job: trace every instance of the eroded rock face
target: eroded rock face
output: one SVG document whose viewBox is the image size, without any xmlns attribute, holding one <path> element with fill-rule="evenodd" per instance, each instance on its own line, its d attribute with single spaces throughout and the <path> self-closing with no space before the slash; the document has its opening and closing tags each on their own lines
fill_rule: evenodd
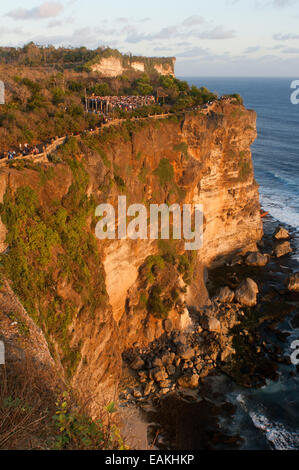
<svg viewBox="0 0 299 470">
<path fill-rule="evenodd" d="M 99 62 L 92 65 L 90 69 L 94 72 L 97 72 L 103 77 L 111 78 L 120 76 L 126 71 L 131 71 L 146 72 L 146 62 L 141 59 L 130 63 L 125 63 L 121 57 L 112 57 L 104 57 L 99 60 Z M 154 69 L 161 75 L 168 75 L 175 76 L 174 67 L 176 59 L 175 58 L 169 59 L 169 63 L 165 63 L 157 58 L 153 58 Z"/>
<path fill-rule="evenodd" d="M 235 297 L 237 301 L 238 302 L 242 305 L 246 306 L 251 307 L 255 306 L 257 303 L 257 295 L 259 291 L 257 284 L 252 279 L 248 278 L 240 285 L 240 287 L 236 290 L 235 295 Z"/>
</svg>

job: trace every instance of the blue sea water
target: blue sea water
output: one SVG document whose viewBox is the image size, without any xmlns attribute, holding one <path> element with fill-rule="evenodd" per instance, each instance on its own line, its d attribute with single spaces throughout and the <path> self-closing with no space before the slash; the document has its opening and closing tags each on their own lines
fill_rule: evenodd
<svg viewBox="0 0 299 470">
<path fill-rule="evenodd" d="M 260 185 L 260 194 L 262 206 L 275 218 L 299 231 L 299 105 L 291 105 L 290 96 L 292 91 L 290 87 L 292 80 L 299 77 L 287 78 L 201 78 L 187 78 L 188 82 L 197 86 L 204 86 L 219 94 L 241 93 L 245 106 L 257 112 L 257 121 L 258 137 L 252 148 L 256 179 Z M 223 429 L 228 433 L 241 435 L 244 440 L 242 449 L 254 449 L 299 450 L 299 376 L 290 377 L 289 371 L 282 368 L 279 382 L 270 382 L 260 390 L 245 390 L 237 386 L 230 380 L 223 376 L 212 378 L 216 390 L 236 406 L 236 412 L 232 420 L 222 422 Z M 289 322 L 285 320 L 280 329 L 292 333 L 285 347 L 284 355 L 291 355 L 290 343 L 299 338 L 299 330 L 293 329 Z"/>
</svg>

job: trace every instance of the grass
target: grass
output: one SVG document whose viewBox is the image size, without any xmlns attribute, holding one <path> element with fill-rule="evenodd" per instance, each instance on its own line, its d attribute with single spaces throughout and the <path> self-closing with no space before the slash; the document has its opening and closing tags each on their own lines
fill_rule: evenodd
<svg viewBox="0 0 299 470">
<path fill-rule="evenodd" d="M 105 406 L 103 405 L 97 420 L 92 420 L 88 414 L 88 404 L 91 400 L 86 400 L 84 404 L 80 406 L 74 394 L 69 391 L 63 391 L 63 387 L 59 383 L 55 387 L 54 377 L 52 377 L 52 388 L 48 384 L 48 379 L 36 365 L 32 362 L 32 358 L 27 357 L 20 363 L 14 363 L 8 362 L 5 368 L 0 365 L 0 450 L 126 450 L 118 428 L 114 423 L 113 415 L 116 410 L 113 402 Z"/>
<path fill-rule="evenodd" d="M 29 335 L 30 331 L 30 329 L 26 322 L 23 320 L 19 314 L 15 312 L 11 312 L 8 316 L 9 316 L 10 320 L 17 323 L 18 330 L 20 335 L 23 336 L 27 337 Z"/>
</svg>

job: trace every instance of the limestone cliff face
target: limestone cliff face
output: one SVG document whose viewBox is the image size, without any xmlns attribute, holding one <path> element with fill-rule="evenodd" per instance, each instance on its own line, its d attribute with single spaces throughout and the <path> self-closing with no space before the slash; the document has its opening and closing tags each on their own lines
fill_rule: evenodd
<svg viewBox="0 0 299 470">
<path fill-rule="evenodd" d="M 117 58 L 109 57 L 111 58 L 102 58 L 100 62 L 96 64 L 95 64 L 91 67 L 93 72 L 97 72 L 103 76 L 104 77 L 116 77 L 122 75 L 125 69 L 123 67 L 121 59 Z"/>
<path fill-rule="evenodd" d="M 128 62 L 124 61 L 122 57 L 114 57 L 104 57 L 100 59 L 98 63 L 96 63 L 91 66 L 91 70 L 94 72 L 98 72 L 102 77 L 107 77 L 111 78 L 120 76 L 127 71 L 134 70 L 140 72 L 150 72 L 152 68 L 161 75 L 175 75 L 174 70 L 175 62 L 175 58 L 166 61 L 162 59 L 156 58 L 147 58 L 143 59 L 142 57 L 132 61 L 133 62 Z"/>
<path fill-rule="evenodd" d="M 172 287 L 185 288 L 179 302 L 169 313 L 174 326 L 183 329 L 189 327 L 191 320 L 186 306 L 198 308 L 208 300 L 204 282 L 204 269 L 227 254 L 252 248 L 262 235 L 258 187 L 254 179 L 250 147 L 256 136 L 256 114 L 233 102 L 218 101 L 209 110 L 187 113 L 176 119 L 150 119 L 132 123 L 125 128 L 116 129 L 107 136 L 97 138 L 101 152 L 83 147 L 85 167 L 89 175 L 88 194 L 93 196 L 97 202 L 109 202 L 116 205 L 118 195 L 126 193 L 128 204 L 139 203 L 202 203 L 204 212 L 204 245 L 196 257 L 191 285 L 186 285 L 179 272 L 169 268 L 161 282 Z M 144 279 L 141 268 L 148 256 L 158 253 L 158 243 L 148 240 L 118 240 L 114 241 L 96 241 L 105 273 L 105 281 L 108 298 L 107 307 L 97 306 L 90 317 L 87 306 L 84 310 L 83 298 L 73 289 L 71 280 L 62 282 L 57 273 L 57 283 L 60 283 L 59 296 L 72 298 L 76 305 L 76 311 L 70 327 L 73 332 L 73 342 L 81 345 L 81 359 L 71 379 L 74 386 L 90 396 L 103 399 L 115 395 L 120 372 L 122 351 L 135 345 L 146 345 L 164 333 L 165 323 L 149 314 L 146 308 L 140 305 L 140 293 L 144 286 Z M 50 206 L 54 200 L 62 199 L 69 189 L 72 181 L 71 171 L 64 163 L 52 164 L 47 167 L 53 167 L 54 177 L 41 186 L 37 172 L 30 169 L 20 171 L 10 168 L 3 169 L 0 175 L 1 200 L 9 183 L 13 190 L 26 184 L 37 190 L 41 206 Z M 161 162 L 165 165 L 172 170 L 166 179 L 160 174 Z M 0 245 L 5 246 L 5 227 L 2 222 L 0 233 Z"/>
</svg>

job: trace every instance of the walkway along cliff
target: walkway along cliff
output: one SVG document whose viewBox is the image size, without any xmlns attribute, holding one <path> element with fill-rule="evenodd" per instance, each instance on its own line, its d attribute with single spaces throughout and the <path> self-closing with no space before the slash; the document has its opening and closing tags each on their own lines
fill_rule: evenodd
<svg viewBox="0 0 299 470">
<path fill-rule="evenodd" d="M 43 332 L 49 346 L 49 374 L 53 367 L 50 355 L 55 359 L 58 371 L 84 396 L 93 396 L 91 410 L 94 414 L 103 403 L 116 395 L 122 367 L 122 353 L 132 347 L 145 346 L 164 334 L 166 316 L 175 327 L 182 330 L 190 326 L 192 320 L 188 311 L 199 311 L 209 299 L 205 285 L 205 269 L 215 263 L 221 263 L 226 255 L 253 249 L 262 236 L 258 186 L 254 179 L 250 147 L 256 137 L 256 115 L 236 102 L 218 100 L 209 112 L 196 111 L 162 119 L 147 119 L 140 121 L 130 121 L 110 126 L 99 135 L 88 135 L 79 139 L 70 139 L 52 155 L 48 163 L 28 164 L 18 167 L 18 162 L 0 170 L 0 190 L 1 210 L 0 241 L 2 252 L 9 248 L 3 258 L 5 274 L 28 314 Z M 99 202 L 116 203 L 119 194 L 126 194 L 129 203 L 202 203 L 204 210 L 204 246 L 186 266 L 183 249 L 180 244 L 125 240 L 101 242 L 94 237 L 95 218 L 94 209 Z M 160 254 L 165 254 L 168 265 L 180 255 L 181 269 L 171 269 L 171 278 L 159 280 L 159 297 L 165 298 L 164 288 L 168 283 L 180 292 L 181 302 L 168 303 L 167 315 L 156 315 L 148 296 L 152 295 L 155 273 L 151 266 Z"/>
</svg>

